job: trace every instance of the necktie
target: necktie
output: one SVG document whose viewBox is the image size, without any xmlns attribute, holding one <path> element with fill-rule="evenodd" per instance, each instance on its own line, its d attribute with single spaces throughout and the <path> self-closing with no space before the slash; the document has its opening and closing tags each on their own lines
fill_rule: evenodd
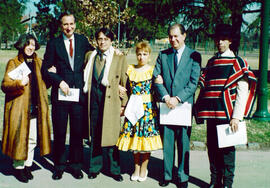
<svg viewBox="0 0 270 188">
<path fill-rule="evenodd" d="M 73 52 L 72 39 L 68 40 L 70 41 L 70 48 L 69 49 L 70 57 L 73 57 Z"/>
<path fill-rule="evenodd" d="M 174 56 L 174 71 L 176 72 L 178 64 L 178 57 L 177 56 L 178 52 L 176 49 Z"/>
<path fill-rule="evenodd" d="M 103 69 L 104 69 L 105 62 L 105 58 L 103 58 L 103 53 L 99 53 L 98 55 L 99 55 L 96 62 L 96 67 L 97 75 L 100 76 L 100 73 L 101 75 Z"/>
</svg>

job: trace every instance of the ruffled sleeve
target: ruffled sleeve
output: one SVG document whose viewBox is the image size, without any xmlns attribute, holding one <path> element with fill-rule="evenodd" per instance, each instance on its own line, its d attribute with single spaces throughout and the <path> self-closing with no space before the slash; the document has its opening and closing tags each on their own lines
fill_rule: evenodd
<svg viewBox="0 0 270 188">
<path fill-rule="evenodd" d="M 128 66 L 127 75 L 129 76 L 129 80 L 136 82 L 139 82 L 152 79 L 153 74 L 154 66 L 149 66 L 149 68 L 144 71 L 141 72 L 136 70 L 134 65 L 130 65 Z"/>
</svg>

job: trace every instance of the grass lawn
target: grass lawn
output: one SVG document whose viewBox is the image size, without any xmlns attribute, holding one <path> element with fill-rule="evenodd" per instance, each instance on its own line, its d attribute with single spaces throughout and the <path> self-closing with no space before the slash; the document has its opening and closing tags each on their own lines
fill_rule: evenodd
<svg viewBox="0 0 270 188">
<path fill-rule="evenodd" d="M 262 122 L 254 120 L 246 120 L 247 126 L 248 142 L 251 143 L 261 143 L 269 146 L 270 142 L 270 122 Z M 196 125 L 198 124 L 193 124 L 192 127 L 191 141 L 197 141 L 206 142 L 206 124 Z"/>
<path fill-rule="evenodd" d="M 270 122 L 261 122 L 253 120 L 247 120 L 247 124 L 248 128 L 247 127 L 248 135 L 248 141 L 251 143 L 256 142 L 260 143 L 264 143 L 268 145 L 270 145 Z M 12 50 L 8 50 L 6 51 L 0 50 L 0 73 L 1 71 L 0 81 L 2 81 L 3 75 L 5 71 L 5 67 L 9 59 L 14 57 L 17 55 L 17 51 Z M 206 125 L 199 125 L 193 124 L 191 139 L 193 141 L 200 141 L 205 142 L 206 140 Z M 4 94 L 0 89 L 0 136 L 1 138 L 3 127 L 3 120 L 4 98 Z M 249 54 L 250 56 L 244 58 L 248 59 L 248 63 L 249 63 L 252 69 L 258 69 L 258 56 L 253 54 Z M 127 55 L 127 60 L 129 64 L 135 64 L 136 62 L 136 57 L 134 53 L 135 52 L 131 50 Z M 202 52 L 202 66 L 204 67 L 207 61 L 211 56 L 212 55 L 204 55 Z M 153 52 L 151 55 L 151 64 L 155 64 L 154 63 L 158 54 L 158 52 Z M 43 54 L 44 54 L 45 49 L 44 47 L 37 51 L 39 57 L 43 58 Z M 270 70 L 270 62 L 268 66 L 268 70 Z M 268 94 L 268 99 L 270 100 L 270 94 Z M 256 105 L 254 105 L 254 112 L 256 108 Z M 267 88 L 270 88 L 270 84 L 269 87 Z M 269 103 L 270 101 L 268 103 L 270 105 Z"/>
</svg>

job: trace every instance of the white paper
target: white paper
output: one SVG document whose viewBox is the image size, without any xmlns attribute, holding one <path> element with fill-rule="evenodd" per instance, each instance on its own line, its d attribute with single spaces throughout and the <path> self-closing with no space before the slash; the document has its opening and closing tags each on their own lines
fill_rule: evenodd
<svg viewBox="0 0 270 188">
<path fill-rule="evenodd" d="M 8 73 L 8 75 L 11 79 L 16 80 L 22 80 L 22 78 L 28 76 L 31 72 L 31 71 L 28 66 L 27 66 L 25 62 L 24 62 L 21 64 L 13 70 Z"/>
<path fill-rule="evenodd" d="M 160 103 L 160 124 L 166 125 L 170 125 L 187 126 L 191 126 L 192 108 L 191 104 L 187 102 L 183 103 L 180 103 L 177 105 L 175 109 L 169 109 L 166 104 L 167 103 Z"/>
<path fill-rule="evenodd" d="M 144 115 L 143 101 L 141 96 L 137 95 L 131 95 L 125 110 L 124 116 L 128 119 L 134 126 L 138 120 Z"/>
<path fill-rule="evenodd" d="M 69 93 L 68 95 L 64 95 L 64 94 L 60 88 L 59 87 L 58 94 L 58 100 L 65 101 L 79 102 L 79 96 L 80 90 L 75 88 L 71 88 L 69 89 Z"/>
<path fill-rule="evenodd" d="M 229 124 L 225 124 L 219 125 L 217 127 L 218 140 L 219 148 L 229 147 L 232 146 L 244 144 L 247 144 L 247 136 L 246 125 L 244 121 L 243 122 L 239 122 L 238 127 L 238 131 L 234 133 L 234 131 L 233 133 Z"/>
</svg>

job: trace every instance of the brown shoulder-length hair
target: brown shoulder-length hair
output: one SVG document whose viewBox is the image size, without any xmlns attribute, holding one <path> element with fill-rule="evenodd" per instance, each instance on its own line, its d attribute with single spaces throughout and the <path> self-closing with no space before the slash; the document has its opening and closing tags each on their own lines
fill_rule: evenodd
<svg viewBox="0 0 270 188">
<path fill-rule="evenodd" d="M 34 35 L 30 34 L 22 34 L 19 38 L 18 40 L 14 45 L 15 48 L 20 51 L 23 51 L 26 46 L 30 44 L 30 40 L 33 39 L 35 42 L 35 50 L 41 49 L 40 48 L 40 46 L 37 40 Z"/>
</svg>

